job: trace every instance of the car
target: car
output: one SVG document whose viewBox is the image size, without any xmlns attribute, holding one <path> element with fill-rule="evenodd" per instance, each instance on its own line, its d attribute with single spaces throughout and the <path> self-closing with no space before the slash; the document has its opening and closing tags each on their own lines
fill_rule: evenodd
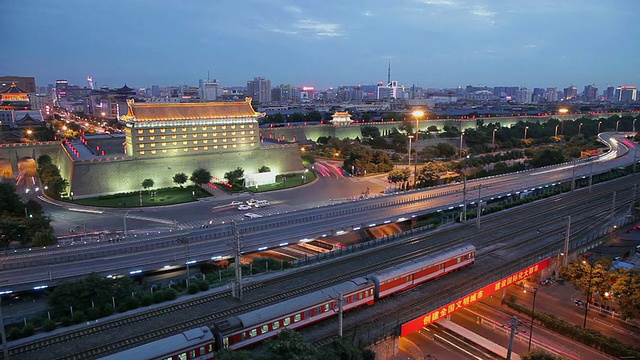
<svg viewBox="0 0 640 360">
<path fill-rule="evenodd" d="M 582 300 L 578 299 L 576 300 L 574 300 L 575 307 L 576 306 L 583 306 L 584 304 L 584 302 Z"/>
<path fill-rule="evenodd" d="M 245 213 L 244 216 L 252 219 L 255 218 L 259 218 L 263 216 L 258 214 L 252 213 Z"/>
<path fill-rule="evenodd" d="M 229 204 L 233 206 L 238 206 L 243 204 L 243 202 L 239 201 L 233 201 Z"/>
<path fill-rule="evenodd" d="M 240 211 L 249 210 L 251 209 L 251 206 L 250 205 L 242 204 L 240 205 L 239 205 L 237 209 Z"/>
<path fill-rule="evenodd" d="M 246 204 L 250 206 L 252 206 L 256 204 L 257 200 L 256 200 L 252 198 L 251 199 L 246 201 Z"/>
<path fill-rule="evenodd" d="M 256 208 L 268 206 L 271 204 L 266 200 L 258 200 L 252 205 L 255 206 Z"/>
</svg>

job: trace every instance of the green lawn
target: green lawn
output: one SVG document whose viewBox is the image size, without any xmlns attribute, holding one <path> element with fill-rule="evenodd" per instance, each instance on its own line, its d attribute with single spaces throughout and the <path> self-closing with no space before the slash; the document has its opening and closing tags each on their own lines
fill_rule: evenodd
<svg viewBox="0 0 640 360">
<path fill-rule="evenodd" d="M 315 172 L 311 171 L 308 171 L 304 173 L 300 173 L 281 175 L 276 176 L 276 183 L 272 184 L 264 185 L 260 185 L 256 190 L 256 187 L 251 187 L 247 188 L 248 191 L 257 192 L 264 192 L 296 187 L 305 184 L 309 183 L 315 180 L 317 176 Z M 304 175 L 304 181 L 302 176 Z"/>
<path fill-rule="evenodd" d="M 195 201 L 199 198 L 208 197 L 212 195 L 195 186 L 189 186 L 183 188 L 177 187 L 157 189 L 142 190 L 142 206 L 141 203 L 140 192 L 135 192 L 101 196 L 92 198 L 78 199 L 71 201 L 73 203 L 83 205 L 103 207 L 119 207 L 123 208 L 132 207 L 141 207 L 177 204 Z"/>
</svg>

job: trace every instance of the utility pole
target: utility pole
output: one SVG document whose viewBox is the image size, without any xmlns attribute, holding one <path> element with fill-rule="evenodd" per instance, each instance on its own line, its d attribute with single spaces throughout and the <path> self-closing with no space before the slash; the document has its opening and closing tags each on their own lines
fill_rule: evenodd
<svg viewBox="0 0 640 360">
<path fill-rule="evenodd" d="M 574 160 L 573 165 L 572 176 L 571 191 L 572 192 L 574 192 L 576 183 L 576 178 L 575 180 L 576 174 L 576 164 Z"/>
<path fill-rule="evenodd" d="M 610 218 L 612 227 L 614 224 L 615 207 L 616 199 L 616 191 L 614 191 L 613 194 L 612 198 L 611 213 L 610 215 L 611 219 Z"/>
<path fill-rule="evenodd" d="M 241 251 L 240 242 L 241 244 L 241 238 L 235 221 L 232 221 L 232 230 L 234 239 L 235 265 L 236 263 L 235 279 L 236 277 L 235 286 L 235 294 L 242 302 L 243 298 L 242 277 Z"/>
<path fill-rule="evenodd" d="M 564 249 L 564 253 L 565 255 L 563 259 L 563 267 L 565 267 L 566 268 L 568 264 L 569 250 L 570 226 L 571 228 L 571 217 L 570 215 L 566 217 L 568 221 L 567 223 L 567 227 L 565 235 Z"/>
<path fill-rule="evenodd" d="M 463 212 L 462 216 L 461 223 L 465 223 L 467 218 L 467 198 L 466 200 L 467 193 L 467 189 L 466 176 L 463 176 Z"/>
<path fill-rule="evenodd" d="M 510 332 L 510 336 L 508 350 L 506 360 L 511 360 L 511 358 L 513 343 L 517 326 L 517 317 L 513 315 L 512 319 L 509 324 L 510 326 L 511 331 Z"/>
<path fill-rule="evenodd" d="M 6 338 L 5 330 L 2 313 L 1 308 L 2 296 L 0 296 L 0 331 L 2 343 L 3 351 L 3 358 L 6 360 L 10 359 L 9 358 L 7 343 Z"/>
<path fill-rule="evenodd" d="M 477 229 L 480 229 L 481 207 L 482 208 L 481 192 L 482 186 L 483 185 L 479 184 L 478 189 L 478 196 L 477 215 Z"/>
</svg>

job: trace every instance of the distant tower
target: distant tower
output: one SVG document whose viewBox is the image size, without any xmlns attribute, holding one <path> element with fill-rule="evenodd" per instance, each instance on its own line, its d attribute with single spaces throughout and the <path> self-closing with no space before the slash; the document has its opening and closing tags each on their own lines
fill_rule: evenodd
<svg viewBox="0 0 640 360">
<path fill-rule="evenodd" d="M 391 84 L 390 67 L 390 61 L 389 59 L 388 68 L 388 79 L 387 84 L 389 85 Z"/>
<path fill-rule="evenodd" d="M 88 76 L 87 79 L 88 85 L 91 90 L 95 89 L 94 88 L 93 78 L 90 76 Z"/>
</svg>

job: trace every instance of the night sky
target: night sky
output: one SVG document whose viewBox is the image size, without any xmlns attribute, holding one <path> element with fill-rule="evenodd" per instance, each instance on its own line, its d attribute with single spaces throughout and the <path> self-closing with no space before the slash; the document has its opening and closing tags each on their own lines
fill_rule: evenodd
<svg viewBox="0 0 640 360">
<path fill-rule="evenodd" d="M 64 77 L 71 84 L 86 86 L 86 76 L 92 76 L 96 85 L 143 87 L 153 85 L 198 85 L 198 79 L 218 78 L 222 86 L 244 86 L 248 80 L 261 76 L 270 79 L 272 84 L 310 85 L 319 88 L 386 82 L 388 61 L 391 61 L 391 78 L 406 86 L 417 85 L 436 88 L 472 85 L 546 87 L 576 85 L 581 91 L 585 85 L 595 83 L 601 92 L 607 85 L 640 85 L 640 27 L 637 16 L 640 12 L 640 0 L 505 1 L 415 0 L 380 1 L 318 0 L 283 1 L 263 0 L 226 1 L 220 0 L 120 0 L 98 1 L 76 0 L 22 0 L 3 2 L 0 13 L 2 48 L 0 52 L 0 75 L 35 76 L 37 85 L 42 86 Z"/>
</svg>

